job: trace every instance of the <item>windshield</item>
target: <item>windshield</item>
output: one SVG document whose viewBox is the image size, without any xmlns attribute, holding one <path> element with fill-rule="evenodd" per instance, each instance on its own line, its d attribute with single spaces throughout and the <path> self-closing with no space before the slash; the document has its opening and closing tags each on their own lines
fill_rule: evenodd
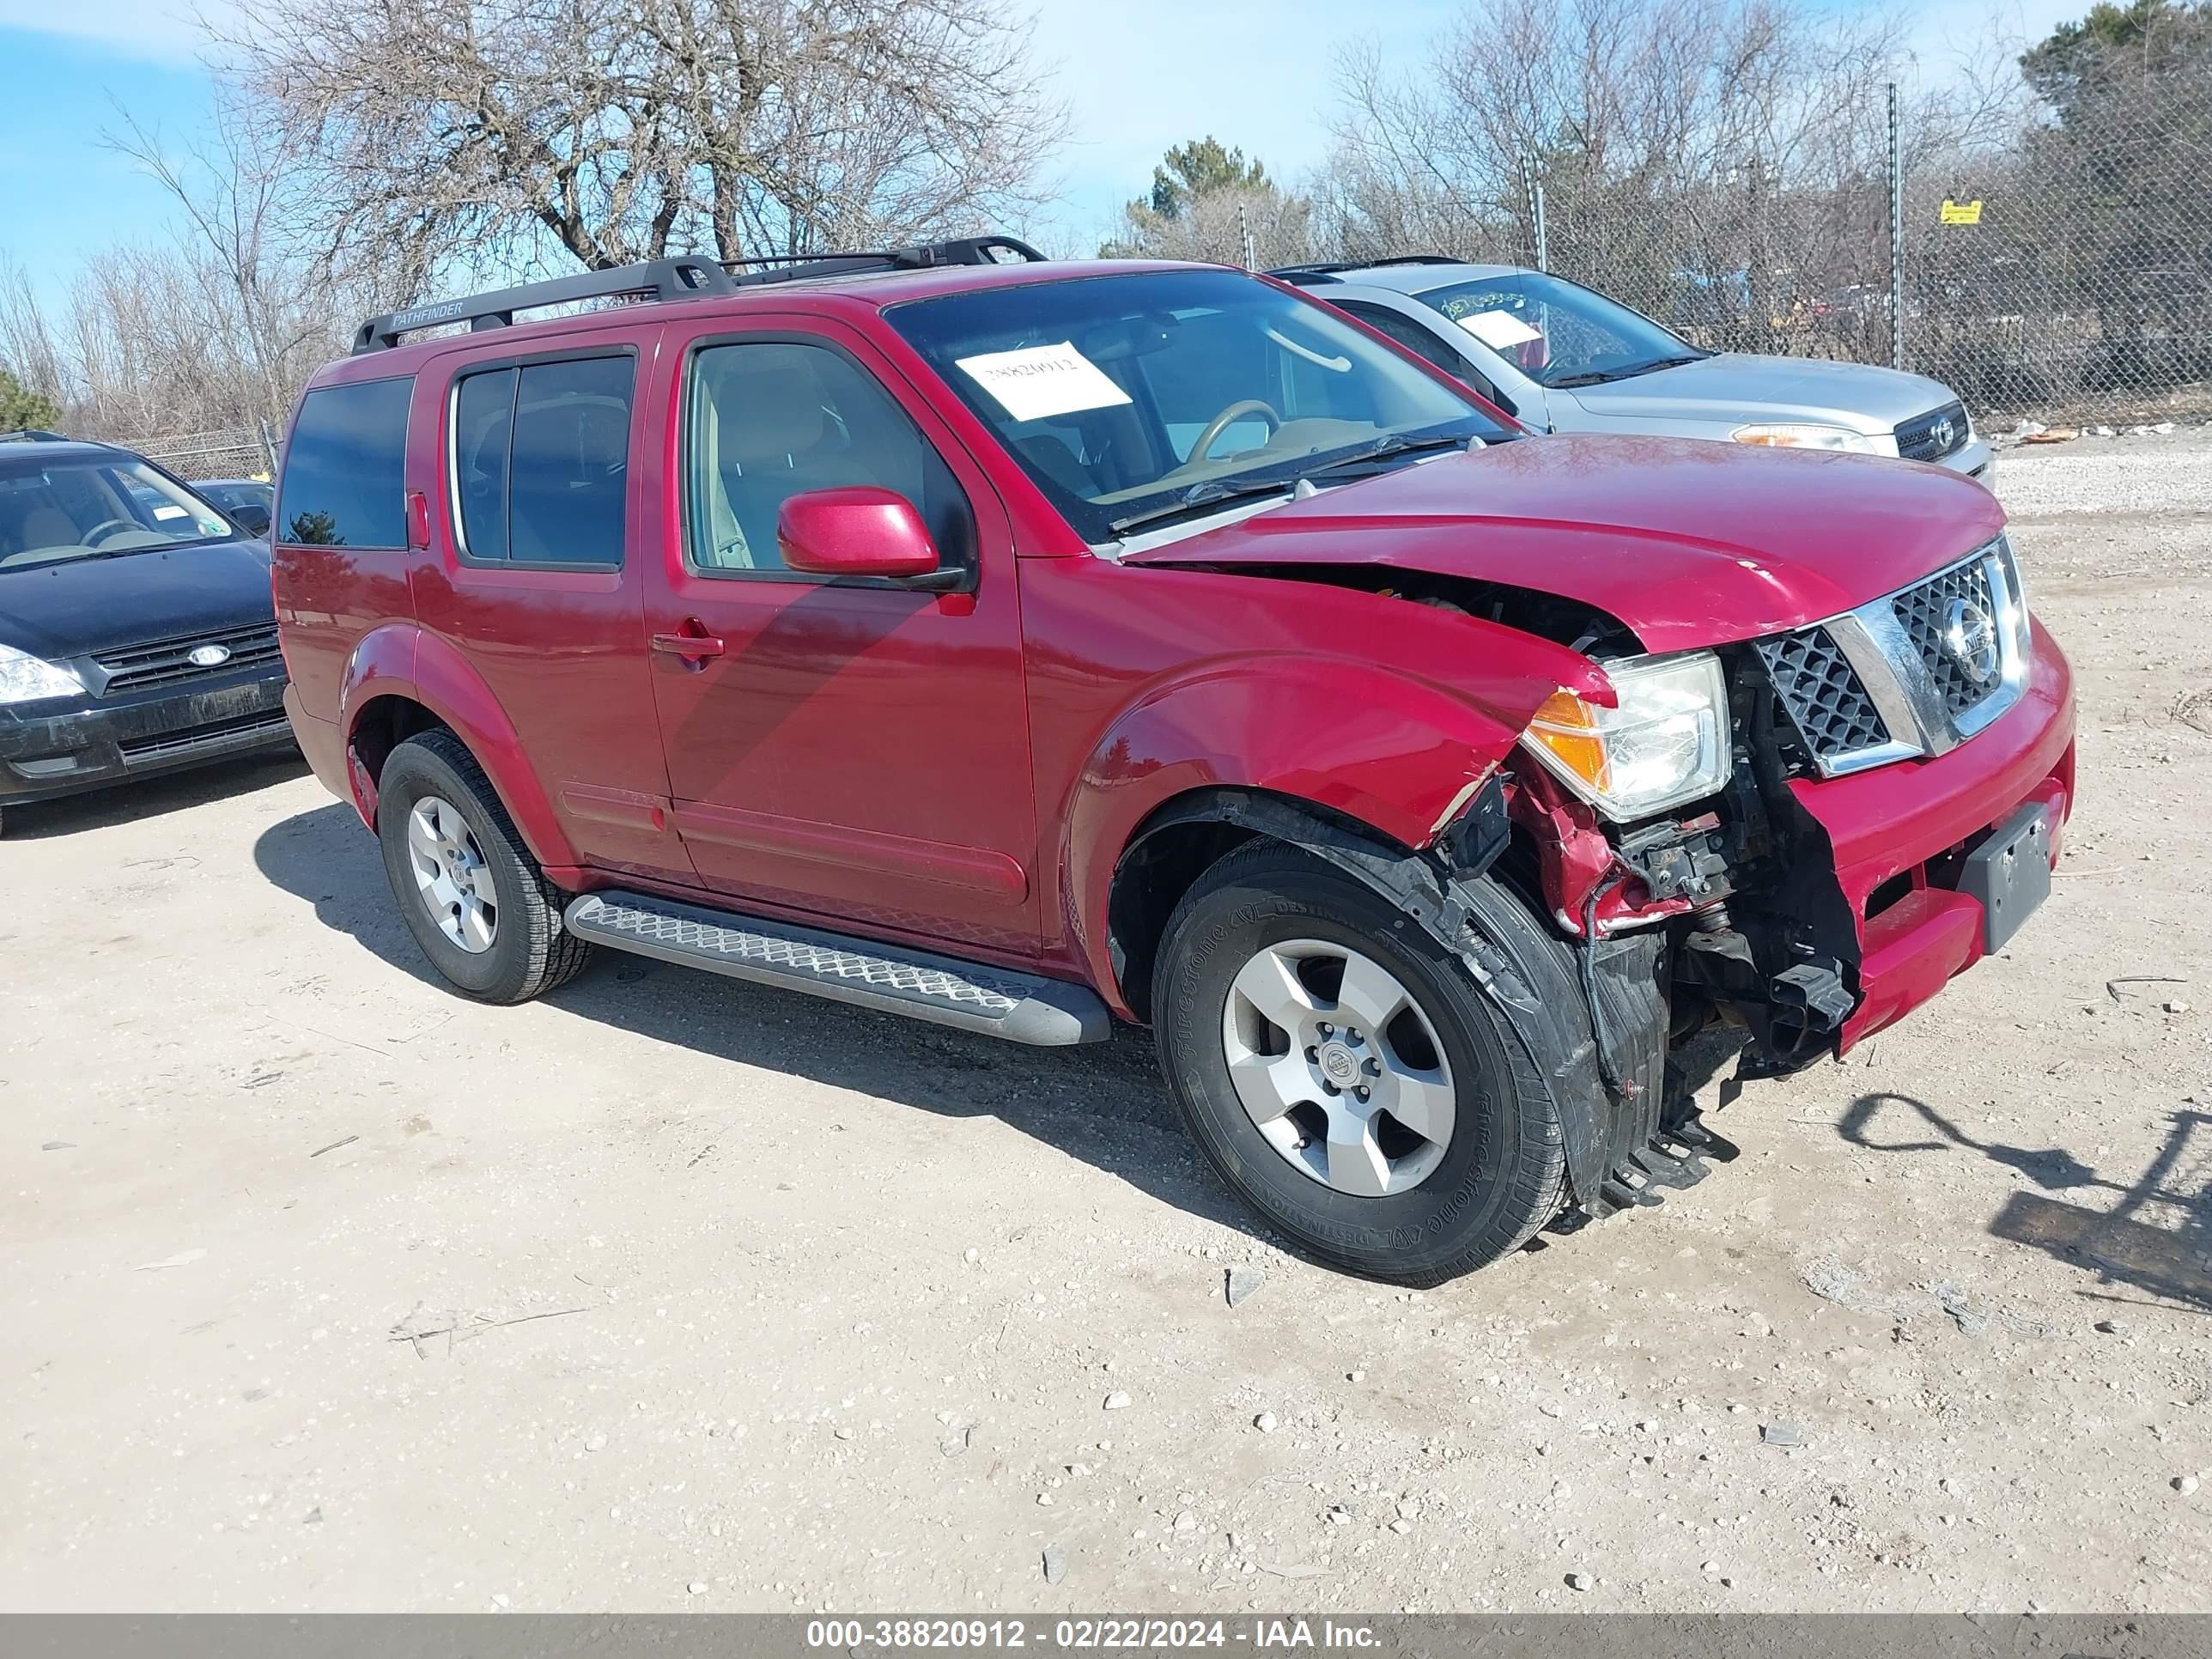
<svg viewBox="0 0 2212 1659">
<path fill-rule="evenodd" d="M 197 483 L 196 489 L 226 512 L 240 526 L 258 537 L 269 530 L 274 496 L 272 485 L 248 480 L 241 483 Z"/>
<path fill-rule="evenodd" d="M 232 538 L 234 529 L 215 508 L 133 456 L 119 453 L 54 457 L 8 456 L 0 459 L 0 570 Z"/>
<path fill-rule="evenodd" d="M 1253 278 L 1226 270 L 1197 270 L 1091 277 L 963 294 L 893 307 L 885 316 L 988 426 L 1045 495 L 1087 541 L 1097 544 L 1215 502 L 1289 489 L 1297 478 L 1407 464 L 1429 449 L 1510 435 L 1466 397 L 1330 311 Z"/>
<path fill-rule="evenodd" d="M 1657 324 L 1590 289 L 1543 274 L 1518 272 L 1431 289 L 1417 295 L 1540 385 L 1554 388 L 1599 384 L 1709 355 L 1679 338 Z"/>
<path fill-rule="evenodd" d="M 243 507 L 258 507 L 265 510 L 273 503 L 273 488 L 268 484 L 250 483 L 195 486 L 203 494 L 223 508 L 233 511 Z"/>
</svg>

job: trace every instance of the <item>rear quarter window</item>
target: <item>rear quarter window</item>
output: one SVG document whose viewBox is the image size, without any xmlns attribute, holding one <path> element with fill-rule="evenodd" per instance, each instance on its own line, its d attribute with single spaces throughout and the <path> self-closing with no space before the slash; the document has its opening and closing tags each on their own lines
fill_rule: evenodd
<svg viewBox="0 0 2212 1659">
<path fill-rule="evenodd" d="M 304 398 L 289 442 L 278 485 L 276 538 L 289 544 L 396 550 L 405 547 L 404 459 L 412 377 L 359 382 L 312 390 Z"/>
</svg>

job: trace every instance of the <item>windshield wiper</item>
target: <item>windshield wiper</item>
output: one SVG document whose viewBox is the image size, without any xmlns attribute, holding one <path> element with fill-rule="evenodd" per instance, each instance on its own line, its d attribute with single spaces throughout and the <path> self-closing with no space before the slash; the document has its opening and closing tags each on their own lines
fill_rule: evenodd
<svg viewBox="0 0 2212 1659">
<path fill-rule="evenodd" d="M 1109 528 L 1118 536 L 1143 526 L 1164 522 L 1182 515 L 1236 501 L 1267 495 L 1289 495 L 1295 489 L 1295 480 L 1279 479 L 1267 481 L 1202 481 L 1186 489 L 1167 502 L 1109 522 Z"/>
<path fill-rule="evenodd" d="M 1697 362 L 1711 354 L 1701 351 L 1659 358 L 1632 367 L 1621 372 L 1620 378 L 1626 378 Z"/>
<path fill-rule="evenodd" d="M 1309 471 L 1309 477 L 1326 477 L 1350 468 L 1402 456 L 1450 449 L 1464 449 L 1473 441 L 1471 434 L 1412 437 L 1394 434 L 1377 441 L 1375 445 Z"/>
<path fill-rule="evenodd" d="M 1566 389 L 1608 383 L 1666 368 L 1697 362 L 1711 354 L 1698 352 L 1664 357 L 1611 369 L 1587 372 L 1565 377 L 1546 383 L 1550 389 Z"/>
</svg>

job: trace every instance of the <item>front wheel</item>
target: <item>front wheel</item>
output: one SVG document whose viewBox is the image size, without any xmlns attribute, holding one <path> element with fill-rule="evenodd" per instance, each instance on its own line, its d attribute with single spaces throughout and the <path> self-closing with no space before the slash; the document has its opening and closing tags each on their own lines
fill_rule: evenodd
<svg viewBox="0 0 2212 1659">
<path fill-rule="evenodd" d="M 1522 1048 L 1455 957 L 1384 899 L 1348 874 L 1295 849 L 1261 842 L 1230 856 L 1205 874 L 1180 903 L 1163 941 L 1155 1012 L 1158 1041 L 1170 1086 L 1200 1147 L 1232 1189 L 1313 1255 L 1364 1275 L 1412 1285 L 1430 1285 L 1486 1264 L 1519 1247 L 1560 1208 L 1565 1158 L 1557 1114 Z M 1512 906 L 1504 890 L 1483 884 L 1478 902 Z"/>
</svg>

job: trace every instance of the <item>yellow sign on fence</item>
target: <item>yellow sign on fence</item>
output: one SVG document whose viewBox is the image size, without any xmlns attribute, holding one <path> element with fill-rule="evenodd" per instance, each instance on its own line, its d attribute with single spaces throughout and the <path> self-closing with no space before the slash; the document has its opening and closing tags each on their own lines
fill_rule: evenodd
<svg viewBox="0 0 2212 1659">
<path fill-rule="evenodd" d="M 1984 204 L 1980 199 L 1965 203 L 1958 203 L 1948 198 L 1942 203 L 1941 222 L 1946 225 L 1978 225 Z"/>
</svg>

